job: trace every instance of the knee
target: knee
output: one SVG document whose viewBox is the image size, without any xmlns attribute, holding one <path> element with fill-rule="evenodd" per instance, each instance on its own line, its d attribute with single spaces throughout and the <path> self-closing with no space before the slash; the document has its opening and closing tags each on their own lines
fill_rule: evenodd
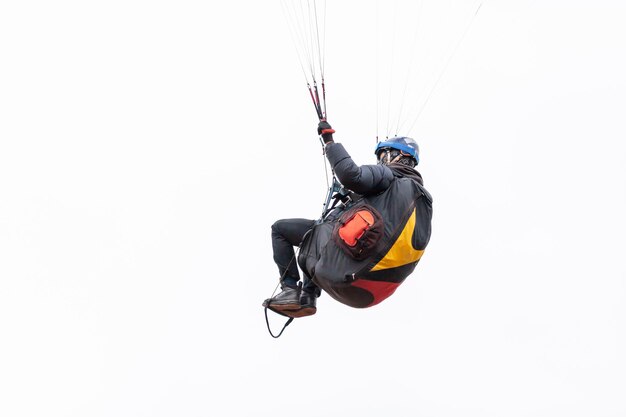
<svg viewBox="0 0 626 417">
<path fill-rule="evenodd" d="M 280 235 L 284 235 L 282 233 L 284 225 L 286 221 L 281 219 L 277 221 L 271 226 L 272 236 Z"/>
</svg>

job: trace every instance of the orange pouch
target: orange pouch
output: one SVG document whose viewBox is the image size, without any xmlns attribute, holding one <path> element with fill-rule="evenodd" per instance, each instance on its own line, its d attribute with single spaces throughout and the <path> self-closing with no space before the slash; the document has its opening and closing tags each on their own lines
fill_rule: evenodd
<svg viewBox="0 0 626 417">
<path fill-rule="evenodd" d="M 370 211 L 364 209 L 356 212 L 343 226 L 339 228 L 339 236 L 348 246 L 353 247 L 357 245 L 358 241 L 364 234 L 374 223 L 374 217 Z"/>
<path fill-rule="evenodd" d="M 381 215 L 372 207 L 367 205 L 359 205 L 349 210 L 342 215 L 337 226 L 335 235 L 337 244 L 342 250 L 355 259 L 364 259 L 375 249 L 376 245 L 384 233 L 384 227 Z"/>
</svg>

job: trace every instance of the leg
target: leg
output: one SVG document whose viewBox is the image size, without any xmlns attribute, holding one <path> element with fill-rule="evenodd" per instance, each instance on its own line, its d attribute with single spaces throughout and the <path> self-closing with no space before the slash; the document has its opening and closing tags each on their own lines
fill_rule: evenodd
<svg viewBox="0 0 626 417">
<path fill-rule="evenodd" d="M 263 305 L 275 311 L 293 318 L 312 315 L 316 313 L 316 297 L 319 297 L 321 291 L 305 273 L 303 290 L 298 285 L 299 275 L 296 257 L 293 247 L 301 244 L 305 235 L 313 226 L 316 221 L 303 219 L 287 219 L 277 221 L 272 227 L 272 239 L 274 259 L 279 269 L 281 280 L 282 291 L 273 298 L 265 300 Z"/>
<path fill-rule="evenodd" d="M 295 257 L 294 246 L 299 246 L 305 234 L 314 224 L 314 220 L 300 219 L 285 219 L 275 222 L 272 226 L 272 243 L 274 259 L 278 267 L 282 282 L 290 286 L 296 286 L 300 279 L 297 264 Z"/>
<path fill-rule="evenodd" d="M 321 289 L 318 287 L 306 273 L 304 273 L 303 284 L 303 286 L 302 291 L 304 296 L 305 293 L 315 298 L 320 297 L 321 293 Z"/>
</svg>

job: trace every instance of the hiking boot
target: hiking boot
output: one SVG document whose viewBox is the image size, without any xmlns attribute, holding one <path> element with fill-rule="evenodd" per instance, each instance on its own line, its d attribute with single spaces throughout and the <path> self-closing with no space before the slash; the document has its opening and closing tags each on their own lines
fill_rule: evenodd
<svg viewBox="0 0 626 417">
<path fill-rule="evenodd" d="M 281 312 L 286 315 L 290 317 L 298 318 L 313 315 L 316 313 L 316 298 L 315 294 L 304 291 L 302 291 L 300 296 L 299 303 L 299 308 L 294 310 L 282 310 Z"/>
<path fill-rule="evenodd" d="M 263 302 L 263 306 L 279 312 L 285 312 L 291 310 L 296 310 L 300 309 L 300 286 L 296 287 L 286 286 L 286 285 L 282 287 L 282 291 L 271 299 L 267 299 Z"/>
</svg>

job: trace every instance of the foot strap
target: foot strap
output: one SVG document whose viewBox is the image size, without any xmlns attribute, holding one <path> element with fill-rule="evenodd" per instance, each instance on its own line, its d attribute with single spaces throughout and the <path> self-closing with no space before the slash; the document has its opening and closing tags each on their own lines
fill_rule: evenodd
<svg viewBox="0 0 626 417">
<path fill-rule="evenodd" d="M 267 311 L 269 306 L 265 306 L 264 310 L 266 322 L 268 330 L 268 331 L 273 338 L 279 338 L 282 334 L 286 328 L 294 319 L 293 317 L 290 317 L 283 313 L 279 311 L 270 308 L 271 310 L 272 311 L 285 317 L 289 318 L 285 324 L 284 325 L 282 329 L 278 334 L 279 335 L 274 335 L 271 330 L 270 326 Z"/>
</svg>

